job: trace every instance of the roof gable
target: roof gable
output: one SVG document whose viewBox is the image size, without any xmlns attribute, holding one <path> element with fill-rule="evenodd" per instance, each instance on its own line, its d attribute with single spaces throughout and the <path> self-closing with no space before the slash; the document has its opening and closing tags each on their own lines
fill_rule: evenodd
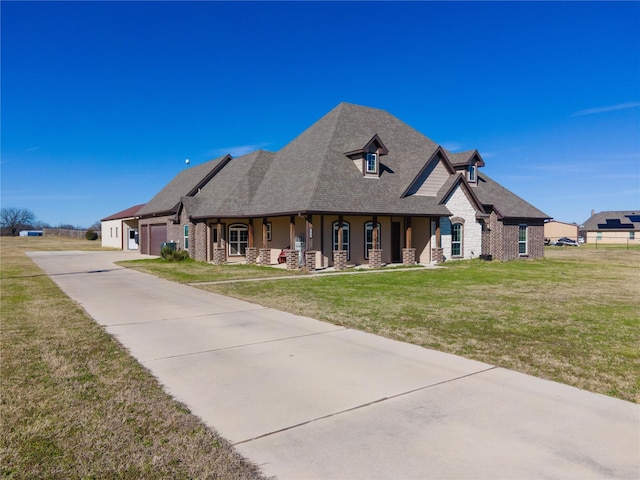
<svg viewBox="0 0 640 480">
<path fill-rule="evenodd" d="M 412 195 L 435 196 L 450 176 L 454 174 L 455 172 L 442 148 L 438 147 L 428 160 L 424 162 L 420 171 L 410 182 L 405 190 L 403 191 L 401 196 Z M 405 179 L 412 174 L 411 169 L 406 169 Z"/>
<path fill-rule="evenodd" d="M 229 154 L 202 164 L 185 169 L 181 172 L 172 180 L 142 208 L 138 211 L 138 215 L 142 216 L 175 213 L 182 196 L 190 196 L 195 194 L 200 189 L 222 168 L 233 158 Z"/>
<path fill-rule="evenodd" d="M 479 153 L 477 149 L 463 152 L 453 153 L 447 151 L 447 155 L 450 161 L 454 168 L 467 167 L 465 166 L 476 165 L 479 167 L 484 167 L 485 163 Z"/>
</svg>

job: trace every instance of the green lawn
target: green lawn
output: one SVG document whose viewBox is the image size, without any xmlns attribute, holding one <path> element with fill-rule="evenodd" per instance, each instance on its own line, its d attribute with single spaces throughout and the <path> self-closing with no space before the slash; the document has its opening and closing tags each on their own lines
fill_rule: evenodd
<svg viewBox="0 0 640 480">
<path fill-rule="evenodd" d="M 163 391 L 155 378 L 134 359 L 75 303 L 66 296 L 23 252 L 30 250 L 98 250 L 100 243 L 51 237 L 1 237 L 0 241 L 1 315 L 1 393 L 0 477 L 20 479 L 214 479 L 257 479 L 263 477 L 224 440 Z"/>
<path fill-rule="evenodd" d="M 478 360 L 635 402 L 640 402 L 640 248 L 598 247 L 547 248 L 545 259 L 533 261 L 495 262 L 473 261 L 446 262 L 444 269 L 411 269 L 372 274 L 328 276 L 314 275 L 304 279 L 282 279 L 272 282 L 242 282 L 202 286 L 202 288 L 276 308 Z M 184 282 L 244 278 L 247 272 L 258 271 L 263 276 L 275 271 L 280 276 L 283 270 L 269 268 L 228 266 L 217 267 L 201 263 L 168 266 L 172 277 Z"/>
</svg>

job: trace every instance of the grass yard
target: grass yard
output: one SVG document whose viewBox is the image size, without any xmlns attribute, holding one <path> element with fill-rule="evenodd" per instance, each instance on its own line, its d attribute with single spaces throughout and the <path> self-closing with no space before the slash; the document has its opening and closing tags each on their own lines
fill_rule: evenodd
<svg viewBox="0 0 640 480">
<path fill-rule="evenodd" d="M 30 250 L 100 250 L 100 243 L 62 238 L 38 237 L 1 237 L 0 241 L 1 315 L 1 395 L 0 399 L 1 427 L 1 458 L 0 477 L 20 479 L 142 479 L 189 479 L 193 478 L 254 479 L 263 478 L 256 468 L 240 457 L 226 441 L 210 430 L 183 406 L 164 393 L 157 381 L 76 304 L 63 294 L 57 286 L 34 265 L 24 252 Z"/>
<path fill-rule="evenodd" d="M 588 246 L 573 248 L 549 247 L 544 260 L 507 262 L 464 261 L 446 263 L 446 269 L 430 270 L 412 269 L 367 275 L 314 276 L 308 279 L 281 279 L 276 282 L 243 282 L 202 286 L 202 288 L 276 308 L 470 358 L 627 400 L 640 404 L 640 248 Z M 197 266 L 176 264 L 168 267 L 182 281 L 211 281 L 238 275 L 241 270 L 236 266 L 215 267 L 202 264 Z"/>
</svg>

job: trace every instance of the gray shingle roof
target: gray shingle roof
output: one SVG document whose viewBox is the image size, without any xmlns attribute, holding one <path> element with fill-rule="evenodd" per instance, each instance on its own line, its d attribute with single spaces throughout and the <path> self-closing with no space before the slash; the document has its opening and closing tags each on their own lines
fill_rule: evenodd
<svg viewBox="0 0 640 480">
<path fill-rule="evenodd" d="M 478 174 L 478 184 L 474 190 L 479 200 L 486 206 L 492 206 L 502 218 L 522 218 L 547 219 L 551 217 L 502 186 L 483 173 Z"/>
<path fill-rule="evenodd" d="M 220 167 L 223 162 L 228 156 L 224 156 L 199 165 L 188 168 L 182 171 L 145 205 L 136 214 L 142 216 L 157 214 L 173 213 L 180 201 L 181 197 L 189 194 L 200 184 L 212 174 L 215 169 Z"/>
<path fill-rule="evenodd" d="M 193 198 L 183 198 L 183 203 L 192 218 L 267 216 L 301 213 L 377 214 L 446 216 L 452 214 L 437 196 L 403 195 L 428 161 L 441 148 L 424 135 L 385 111 L 342 102 L 278 152 L 257 151 L 231 160 L 220 159 L 183 171 L 142 209 L 140 214 L 174 211 L 181 197 L 192 194 Z M 550 218 L 545 214 L 484 175 L 479 175 L 480 183 L 473 190 L 482 205 L 492 205 L 503 217 L 522 218 Z M 345 153 L 361 150 L 376 135 L 388 150 L 387 154 L 380 156 L 381 174 L 375 178 L 366 177 Z M 455 162 L 466 162 L 476 151 L 452 154 L 442 149 L 448 163 L 450 155 Z M 193 194 L 196 185 L 201 188 L 198 194 Z"/>
<path fill-rule="evenodd" d="M 640 231 L 640 209 L 636 210 L 624 211 L 605 211 L 596 213 L 584 222 L 584 229 L 588 231 L 616 230 L 635 231 Z"/>
</svg>

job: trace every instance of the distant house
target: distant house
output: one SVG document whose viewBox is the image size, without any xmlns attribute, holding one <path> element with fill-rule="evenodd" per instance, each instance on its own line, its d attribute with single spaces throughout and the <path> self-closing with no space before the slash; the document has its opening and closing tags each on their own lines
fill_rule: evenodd
<svg viewBox="0 0 640 480">
<path fill-rule="evenodd" d="M 138 250 L 139 246 L 138 223 L 136 214 L 144 204 L 139 204 L 109 216 L 101 220 L 101 232 L 102 246 L 107 247 L 125 250 Z"/>
<path fill-rule="evenodd" d="M 619 244 L 640 244 L 640 209 L 631 211 L 605 211 L 597 213 L 593 210 L 591 217 L 584 222 L 582 229 L 586 236 L 586 243 Z"/>
<path fill-rule="evenodd" d="M 477 149 L 453 154 L 383 110 L 341 103 L 278 152 L 258 151 L 236 158 L 227 155 L 183 171 L 138 211 L 141 253 L 158 255 L 162 242 L 175 242 L 197 260 L 220 262 L 275 263 L 284 248 L 290 269 L 304 263 L 310 269 L 331 266 L 339 269 L 367 263 L 372 266 L 394 263 L 435 263 L 450 259 L 489 258 L 500 260 L 542 257 L 545 214 L 479 171 L 485 164 Z"/>
<path fill-rule="evenodd" d="M 573 222 L 573 224 L 554 220 L 551 220 L 544 223 L 544 237 L 553 243 L 562 237 L 566 237 L 576 241 L 578 241 L 579 233 L 579 226 Z"/>
</svg>

